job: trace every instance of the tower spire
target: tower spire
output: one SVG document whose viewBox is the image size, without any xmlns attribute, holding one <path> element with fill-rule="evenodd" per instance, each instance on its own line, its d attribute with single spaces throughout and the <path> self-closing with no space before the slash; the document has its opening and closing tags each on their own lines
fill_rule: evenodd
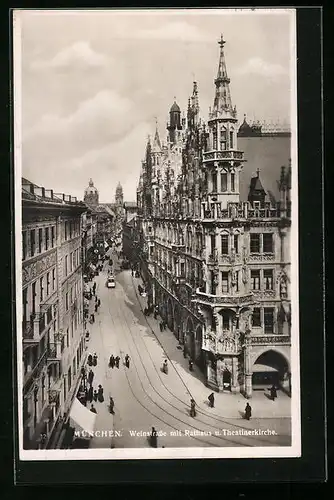
<svg viewBox="0 0 334 500">
<path fill-rule="evenodd" d="M 214 82 L 216 87 L 215 94 L 213 109 L 211 114 L 210 119 L 220 118 L 223 117 L 235 119 L 236 115 L 235 109 L 233 109 L 229 86 L 230 80 L 228 77 L 226 67 L 224 51 L 224 46 L 226 42 L 223 38 L 223 35 L 221 35 L 221 39 L 218 43 L 220 47 L 220 53 L 217 77 Z"/>
<path fill-rule="evenodd" d="M 153 144 L 153 150 L 157 152 L 161 150 L 161 143 L 158 130 L 158 122 L 157 117 L 155 117 L 156 127 L 154 139 Z"/>
</svg>

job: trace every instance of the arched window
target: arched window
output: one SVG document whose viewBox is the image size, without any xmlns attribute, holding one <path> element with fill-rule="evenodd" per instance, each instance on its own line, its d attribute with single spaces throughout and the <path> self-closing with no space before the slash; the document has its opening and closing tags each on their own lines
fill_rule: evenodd
<svg viewBox="0 0 334 500">
<path fill-rule="evenodd" d="M 227 134 L 226 127 L 224 126 L 222 126 L 220 133 L 220 150 L 222 150 L 222 151 L 227 149 Z"/>
<path fill-rule="evenodd" d="M 234 131 L 235 130 L 231 129 L 229 135 L 229 148 L 232 149 L 234 148 Z"/>
</svg>

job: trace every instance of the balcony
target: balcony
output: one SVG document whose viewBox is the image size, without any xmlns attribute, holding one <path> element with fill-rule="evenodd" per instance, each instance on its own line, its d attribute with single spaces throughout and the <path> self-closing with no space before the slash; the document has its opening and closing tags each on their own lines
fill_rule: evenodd
<svg viewBox="0 0 334 500">
<path fill-rule="evenodd" d="M 30 316 L 30 321 L 26 322 L 22 322 L 22 327 L 23 339 L 25 343 L 39 343 L 40 340 L 47 327 L 49 326 L 53 319 L 52 311 L 52 307 L 50 304 L 47 308 L 41 309 L 41 311 Z"/>
<path fill-rule="evenodd" d="M 34 380 L 38 378 L 46 364 L 47 360 L 48 349 L 45 349 L 42 354 L 41 354 L 34 367 L 24 375 L 23 384 L 24 393 L 27 393 L 31 387 L 34 382 Z"/>
<path fill-rule="evenodd" d="M 284 345 L 290 345 L 291 343 L 291 339 L 289 335 L 265 334 L 263 335 L 251 336 L 250 338 L 252 346 L 253 345 L 277 345 L 275 344 Z"/>
<path fill-rule="evenodd" d="M 231 160 L 246 161 L 243 159 L 244 153 L 240 151 L 231 150 L 229 151 L 214 151 L 204 152 L 203 155 L 203 162 L 222 160 Z"/>
<path fill-rule="evenodd" d="M 193 301 L 205 305 L 216 306 L 222 306 L 235 308 L 236 307 L 243 307 L 254 303 L 254 298 L 252 293 L 244 295 L 233 296 L 229 295 L 224 296 L 220 295 L 214 295 L 201 292 L 197 288 Z"/>
</svg>

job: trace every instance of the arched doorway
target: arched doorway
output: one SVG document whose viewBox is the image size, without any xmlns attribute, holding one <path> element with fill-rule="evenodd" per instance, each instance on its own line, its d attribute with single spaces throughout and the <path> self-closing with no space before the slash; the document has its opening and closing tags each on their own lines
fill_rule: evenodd
<svg viewBox="0 0 334 500">
<path fill-rule="evenodd" d="M 262 353 L 256 360 L 253 366 L 252 382 L 253 390 L 262 390 L 267 389 L 274 384 L 278 388 L 282 388 L 290 393 L 291 389 L 290 385 L 291 381 L 290 378 L 289 363 L 283 354 L 274 350 L 269 350 Z"/>
<path fill-rule="evenodd" d="M 167 324 L 170 330 L 173 331 L 174 323 L 173 316 L 173 312 L 172 303 L 171 299 L 168 299 L 167 308 Z"/>
<path fill-rule="evenodd" d="M 226 367 L 223 372 L 222 378 L 223 380 L 223 390 L 231 391 L 231 382 L 232 380 L 231 373 Z"/>
<path fill-rule="evenodd" d="M 202 340 L 203 330 L 201 325 L 198 325 L 196 329 L 195 336 L 195 358 L 194 358 L 197 365 L 202 369 L 204 368 L 204 358 L 202 348 Z"/>
<path fill-rule="evenodd" d="M 195 340 L 194 327 L 193 322 L 191 318 L 188 318 L 187 322 L 186 333 L 186 343 L 187 351 L 190 356 L 194 361 L 196 356 L 195 344 Z"/>
</svg>

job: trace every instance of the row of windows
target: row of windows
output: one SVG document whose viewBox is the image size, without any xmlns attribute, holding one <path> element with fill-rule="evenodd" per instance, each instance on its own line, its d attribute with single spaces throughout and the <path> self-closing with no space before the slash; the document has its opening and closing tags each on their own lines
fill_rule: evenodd
<svg viewBox="0 0 334 500">
<path fill-rule="evenodd" d="M 26 287 L 22 290 L 23 318 L 24 325 L 30 319 L 30 314 L 34 315 L 39 308 L 40 304 L 46 301 L 49 296 L 53 294 L 57 287 L 56 278 L 56 269 L 54 268 L 48 272 L 30 285 Z"/>
<path fill-rule="evenodd" d="M 262 308 L 254 308 L 252 316 L 252 326 L 257 327 L 264 327 L 264 334 L 269 334 L 274 333 L 275 323 L 275 308 L 271 307 L 266 307 Z M 231 330 L 232 326 L 232 316 L 227 312 L 222 313 L 222 324 L 223 330 Z M 240 328 L 239 327 L 239 319 L 237 319 L 236 329 Z"/>
<path fill-rule="evenodd" d="M 47 227 L 22 231 L 22 259 L 25 260 L 26 259 L 42 253 L 56 246 L 56 230 L 55 226 L 49 226 Z"/>
<path fill-rule="evenodd" d="M 64 267 L 63 269 L 65 278 L 71 273 L 79 266 L 81 262 L 80 257 L 80 248 L 77 248 L 77 249 L 64 257 Z"/>
<path fill-rule="evenodd" d="M 266 269 L 262 270 L 258 269 L 259 270 L 251 270 L 251 279 L 250 288 L 255 291 L 263 289 L 266 290 L 274 290 L 274 278 L 273 280 L 274 273 L 273 269 Z M 240 279 L 240 271 L 234 271 L 233 282 L 230 278 L 230 273 L 226 271 L 221 272 L 222 288 L 222 293 L 230 293 L 230 290 L 232 283 L 235 288 L 233 289 L 237 292 L 239 291 Z M 213 275 L 214 278 L 214 272 Z"/>
<path fill-rule="evenodd" d="M 220 189 L 221 192 L 225 192 L 228 191 L 228 174 L 226 173 L 222 173 L 220 178 L 221 182 Z M 236 182 L 235 175 L 236 174 L 233 173 L 229 174 L 230 182 L 229 189 L 232 193 L 236 191 Z M 217 173 L 213 173 L 212 176 L 212 192 L 216 192 L 218 191 L 218 187 L 217 180 L 218 180 Z M 208 183 L 207 177 L 205 180 L 205 185 L 209 184 Z"/>
<path fill-rule="evenodd" d="M 65 310 L 68 311 L 70 306 L 75 300 L 78 297 L 79 293 L 79 288 L 78 283 L 75 283 L 70 289 L 69 291 L 65 293 Z"/>
<path fill-rule="evenodd" d="M 64 240 L 66 241 L 71 239 L 80 235 L 80 221 L 78 220 L 71 220 L 69 221 L 65 221 L 64 228 Z"/>
<path fill-rule="evenodd" d="M 219 149 L 221 150 L 225 150 L 229 148 L 232 149 L 234 148 L 234 132 L 230 131 L 228 135 L 225 127 L 222 127 L 220 131 Z M 218 143 L 217 130 L 215 129 L 212 136 L 213 149 L 216 150 L 218 149 Z M 229 139 L 229 144 L 228 141 L 228 137 Z"/>
</svg>

